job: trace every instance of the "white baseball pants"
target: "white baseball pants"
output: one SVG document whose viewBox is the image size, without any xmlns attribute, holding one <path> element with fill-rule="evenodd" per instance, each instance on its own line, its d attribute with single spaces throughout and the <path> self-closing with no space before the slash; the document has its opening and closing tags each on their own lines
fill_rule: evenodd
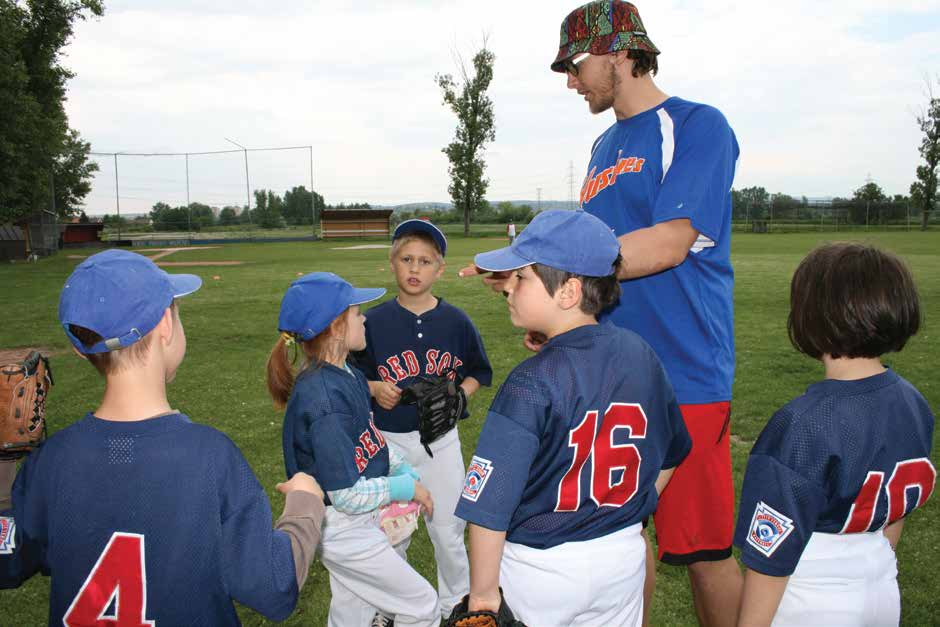
<svg viewBox="0 0 940 627">
<path fill-rule="evenodd" d="M 377 610 L 394 617 L 396 626 L 437 627 L 441 621 L 437 595 L 432 586 L 403 559 L 390 544 L 388 539 L 378 526 L 378 511 L 355 515 L 347 515 L 337 511 L 331 506 L 326 509 L 320 558 L 330 575 L 331 601 L 328 619 L 328 627 L 362 627 L 370 625 Z"/>
<path fill-rule="evenodd" d="M 646 547 L 641 534 L 641 525 L 637 524 L 605 536 L 584 542 L 569 542 L 547 549 L 537 549 L 510 542 L 506 543 L 500 569 L 500 581 L 505 599 L 517 618 L 528 625 L 543 627 L 622 627 L 642 625 L 643 591 L 645 575 Z"/>
<path fill-rule="evenodd" d="M 418 431 L 405 433 L 382 432 L 387 441 L 394 445 L 406 460 L 421 475 L 421 483 L 430 491 L 434 504 L 434 516 L 425 520 L 437 563 L 438 591 L 442 615 L 446 617 L 469 591 L 469 563 L 464 538 L 465 521 L 453 515 L 462 491 L 466 470 L 463 460 L 458 432 L 456 428 L 429 446 L 435 456 L 430 458 L 420 442 Z"/>
</svg>

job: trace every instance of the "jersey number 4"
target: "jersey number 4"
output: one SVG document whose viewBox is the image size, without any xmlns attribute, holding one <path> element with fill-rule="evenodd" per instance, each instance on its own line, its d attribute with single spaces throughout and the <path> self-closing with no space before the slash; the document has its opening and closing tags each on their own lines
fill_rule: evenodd
<svg viewBox="0 0 940 627">
<path fill-rule="evenodd" d="M 847 521 L 840 533 L 858 533 L 877 530 L 888 524 L 895 522 L 914 509 L 923 505 L 927 500 L 934 489 L 936 478 L 936 471 L 927 458 L 916 458 L 897 463 L 885 487 L 887 499 L 887 512 L 875 520 L 878 502 L 884 481 L 885 473 L 880 471 L 870 471 L 859 493 L 850 509 Z M 917 489 L 917 500 L 913 503 L 908 502 L 908 490 Z"/>
<path fill-rule="evenodd" d="M 587 411 L 582 421 L 568 434 L 568 447 L 574 449 L 574 460 L 559 484 L 555 511 L 576 511 L 581 501 L 581 472 L 588 459 L 593 456 L 591 467 L 590 498 L 599 507 L 604 506 L 619 507 L 628 502 L 637 492 L 641 454 L 634 444 L 614 444 L 614 434 L 619 429 L 626 429 L 629 439 L 645 439 L 647 429 L 647 418 L 639 404 L 612 403 L 605 412 L 598 431 L 599 411 L 593 410 Z M 614 480 L 616 471 L 621 471 L 618 481 Z"/>
<path fill-rule="evenodd" d="M 155 622 L 146 620 L 146 580 L 144 544 L 144 535 L 130 533 L 114 532 L 89 575 L 65 614 L 63 622 L 66 627 L 88 626 L 103 627 L 153 627 Z M 113 602 L 113 614 L 105 614 Z"/>
</svg>

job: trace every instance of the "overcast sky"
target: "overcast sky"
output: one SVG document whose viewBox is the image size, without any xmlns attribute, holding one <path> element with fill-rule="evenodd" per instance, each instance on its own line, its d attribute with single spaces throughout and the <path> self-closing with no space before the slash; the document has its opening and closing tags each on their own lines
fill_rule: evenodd
<svg viewBox="0 0 940 627">
<path fill-rule="evenodd" d="M 535 199 L 569 200 L 569 166 L 578 192 L 593 139 L 615 120 L 612 112 L 591 116 L 583 99 L 566 89 L 564 76 L 548 70 L 557 50 L 560 22 L 577 2 L 499 0 L 395 0 L 364 2 L 162 0 L 148 3 L 107 1 L 103 18 L 78 24 L 64 63 L 78 75 L 69 84 L 67 108 L 71 123 L 100 152 L 191 152 L 232 149 L 225 136 L 251 148 L 313 145 L 314 188 L 330 203 L 363 201 L 378 204 L 449 200 L 446 156 L 440 151 L 453 137 L 455 118 L 442 104 L 434 74 L 456 72 L 454 51 L 468 60 L 486 35 L 497 60 L 490 92 L 496 110 L 496 140 L 488 148 L 489 200 Z M 940 74 L 940 0 L 764 1 L 639 0 L 638 7 L 652 40 L 662 50 L 657 84 L 669 94 L 718 106 L 730 121 L 742 149 L 735 187 L 762 185 L 770 191 L 813 197 L 851 194 L 870 175 L 888 194 L 907 193 L 917 164 L 920 135 L 913 115 L 926 101 L 924 76 Z M 154 202 L 186 203 L 185 157 L 124 157 L 119 157 L 121 212 L 145 212 Z M 190 199 L 220 206 L 246 202 L 243 154 L 189 157 Z M 310 185 L 309 151 L 249 152 L 250 186 L 282 192 L 295 185 Z M 115 212 L 114 159 L 98 157 L 101 167 L 85 207 L 90 214 Z"/>
</svg>

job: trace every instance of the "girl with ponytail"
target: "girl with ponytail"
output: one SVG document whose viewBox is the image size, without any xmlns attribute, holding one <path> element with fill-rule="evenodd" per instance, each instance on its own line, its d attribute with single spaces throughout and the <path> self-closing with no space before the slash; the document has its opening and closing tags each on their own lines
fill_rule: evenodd
<svg viewBox="0 0 940 627">
<path fill-rule="evenodd" d="M 359 305 L 382 297 L 385 289 L 357 289 L 333 273 L 318 272 L 303 276 L 292 283 L 283 297 L 279 318 L 279 335 L 267 363 L 267 387 L 276 407 L 285 409 L 282 443 L 287 476 L 302 470 L 315 477 L 326 493 L 327 514 L 323 534 L 321 560 L 329 572 L 332 596 L 328 624 L 332 627 L 360 627 L 383 615 L 395 618 L 397 622 L 429 627 L 440 623 L 437 592 L 402 558 L 407 539 L 396 550 L 378 526 L 379 508 L 393 501 L 416 501 L 429 516 L 433 514 L 433 502 L 427 489 L 418 481 L 418 475 L 394 448 L 388 445 L 372 421 L 369 389 L 364 375 L 346 362 L 349 352 L 366 348 L 364 318 Z"/>
</svg>

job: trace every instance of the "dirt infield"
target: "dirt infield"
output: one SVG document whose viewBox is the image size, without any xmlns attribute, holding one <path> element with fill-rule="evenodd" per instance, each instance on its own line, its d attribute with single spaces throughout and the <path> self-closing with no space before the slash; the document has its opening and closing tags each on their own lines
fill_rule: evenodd
<svg viewBox="0 0 940 627">
<path fill-rule="evenodd" d="M 162 262 L 157 262 L 156 265 L 162 267 L 194 267 L 203 266 L 207 267 L 216 266 L 228 266 L 243 265 L 243 261 L 230 261 L 205 261 L 183 262 L 174 262 L 170 261 Z"/>
<path fill-rule="evenodd" d="M 157 261 L 163 258 L 180 251 L 207 250 L 220 248 L 220 246 L 197 246 L 195 247 L 153 248 L 138 252 L 153 260 L 159 267 L 197 267 L 230 266 L 241 265 L 245 262 L 236 260 L 216 261 L 199 261 L 187 262 Z M 87 258 L 87 256 L 79 255 L 68 255 L 68 259 L 73 259 L 78 260 Z M 149 253 L 157 253 L 152 255 Z"/>
</svg>

